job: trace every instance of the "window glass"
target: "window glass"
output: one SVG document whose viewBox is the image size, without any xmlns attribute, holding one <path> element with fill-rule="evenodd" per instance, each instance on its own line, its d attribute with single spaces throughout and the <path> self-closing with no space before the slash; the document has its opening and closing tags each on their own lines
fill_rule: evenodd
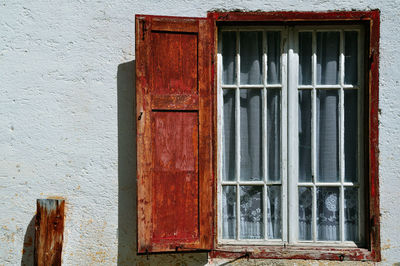
<svg viewBox="0 0 400 266">
<path fill-rule="evenodd" d="M 223 101 L 224 101 L 223 108 L 224 112 L 223 115 L 224 119 L 223 124 L 224 125 L 223 132 L 223 140 L 222 144 L 223 150 L 223 180 L 236 180 L 235 167 L 235 90 L 230 90 L 226 89 L 228 90 L 224 90 Z"/>
<path fill-rule="evenodd" d="M 280 91 L 279 89 L 268 89 L 267 92 L 267 145 L 268 167 L 268 180 L 273 181 L 280 181 L 281 165 L 281 158 L 280 154 L 281 144 L 280 142 L 281 138 L 281 128 L 280 124 L 281 122 L 280 115 L 281 117 L 280 102 L 281 102 Z"/>
<path fill-rule="evenodd" d="M 261 90 L 257 89 L 240 89 L 240 149 L 241 153 L 240 168 L 240 180 L 262 180 L 262 136 L 262 101 Z"/>
<path fill-rule="evenodd" d="M 358 38 L 358 33 L 354 31 L 346 31 L 345 34 L 345 76 L 344 74 L 345 80 L 345 84 L 351 84 L 356 85 L 358 80 L 358 42 L 357 44 Z"/>
<path fill-rule="evenodd" d="M 252 32 L 240 32 L 240 84 L 262 84 L 262 55 L 263 51 L 262 44 L 262 32 L 250 31 Z"/>
<path fill-rule="evenodd" d="M 270 84 L 276 84 L 280 83 L 281 77 L 280 78 L 281 67 L 280 63 L 281 47 L 280 45 L 281 41 L 280 32 L 278 31 L 274 31 L 272 32 L 267 32 L 267 83 Z"/>
<path fill-rule="evenodd" d="M 339 72 L 339 58 L 340 36 L 340 32 L 317 32 L 317 84 L 327 85 L 328 84 L 338 84 L 339 82 L 338 76 Z"/>
<path fill-rule="evenodd" d="M 316 131 L 317 147 L 317 179 L 321 182 L 334 182 L 339 180 L 339 114 L 338 112 L 339 96 L 338 90 L 326 90 L 322 89 L 317 91 L 317 127 Z"/>
<path fill-rule="evenodd" d="M 224 44 L 222 47 L 223 63 L 223 67 L 222 80 L 223 84 L 235 84 L 236 82 L 236 62 L 235 58 L 236 52 L 236 34 L 235 32 L 231 32 L 227 31 L 229 32 L 223 32 L 222 35 L 222 41 Z"/>
<path fill-rule="evenodd" d="M 311 66 L 312 60 L 312 32 L 300 32 L 299 35 L 299 84 L 302 85 L 311 85 L 311 78 L 312 78 L 311 74 L 312 64 Z"/>
</svg>

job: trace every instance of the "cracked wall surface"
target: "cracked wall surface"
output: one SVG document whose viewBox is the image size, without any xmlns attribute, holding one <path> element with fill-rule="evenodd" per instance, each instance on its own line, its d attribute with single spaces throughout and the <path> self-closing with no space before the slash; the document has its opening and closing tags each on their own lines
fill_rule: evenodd
<svg viewBox="0 0 400 266">
<path fill-rule="evenodd" d="M 63 258 L 64 265 L 200 265 L 225 262 L 221 260 L 208 261 L 206 253 L 136 256 L 135 169 L 134 75 L 135 67 L 134 14 L 144 14 L 205 17 L 208 10 L 217 9 L 232 9 L 274 11 L 312 11 L 381 9 L 379 121 L 380 171 L 382 266 L 400 262 L 400 217 L 398 209 L 400 202 L 400 67 L 398 26 L 400 22 L 399 0 L 269 0 L 217 0 L 181 1 L 175 0 L 141 1 L 137 0 L 93 1 L 78 0 L 66 1 L 0 1 L 0 232 L 0 265 L 32 264 L 32 246 L 33 226 L 36 198 L 58 197 L 66 199 L 66 213 Z M 251 260 L 234 262 L 239 265 L 335 264 L 330 262 Z"/>
</svg>

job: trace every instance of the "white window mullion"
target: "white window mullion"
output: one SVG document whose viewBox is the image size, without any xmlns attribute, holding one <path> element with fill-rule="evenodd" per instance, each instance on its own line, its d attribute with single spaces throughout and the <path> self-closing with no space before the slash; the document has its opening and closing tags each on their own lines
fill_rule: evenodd
<svg viewBox="0 0 400 266">
<path fill-rule="evenodd" d="M 236 33 L 236 76 L 237 86 L 235 90 L 235 144 L 236 142 L 235 149 L 236 147 L 235 154 L 235 159 L 236 165 L 235 169 L 236 179 L 237 184 L 236 187 L 237 192 L 236 193 L 236 197 L 237 205 L 236 203 L 237 221 L 237 239 L 240 239 L 240 188 L 239 184 L 240 174 L 240 120 L 240 88 L 239 90 L 240 82 L 240 35 L 238 30 Z"/>
<path fill-rule="evenodd" d="M 223 198 L 222 187 L 223 175 L 223 128 L 224 122 L 223 124 L 224 119 L 223 112 L 223 92 L 221 87 L 222 81 L 222 59 L 223 61 L 222 54 L 222 34 L 223 33 L 219 32 L 218 37 L 218 44 L 217 65 L 218 69 L 217 74 L 217 109 L 218 107 L 217 116 L 217 137 L 218 141 L 217 145 L 218 153 L 217 151 L 218 169 L 218 181 L 219 183 L 217 188 L 218 200 L 219 201 L 218 208 L 218 239 L 222 239 L 223 235 L 222 229 L 223 227 L 223 221 L 222 216 L 223 212 L 222 199 Z"/>
<path fill-rule="evenodd" d="M 340 184 L 339 216 L 339 221 L 340 239 L 342 243 L 345 240 L 344 231 L 344 189 L 343 185 L 344 181 L 344 93 L 343 89 L 344 81 L 344 33 L 342 29 L 340 32 L 340 46 L 339 69 L 339 78 L 340 82 L 339 97 L 339 150 L 339 174 L 341 185 Z"/>
<path fill-rule="evenodd" d="M 289 174 L 288 182 L 288 210 L 289 222 L 288 231 L 289 229 L 288 240 L 289 244 L 293 244 L 297 241 L 298 221 L 298 211 L 296 207 L 298 200 L 296 196 L 297 192 L 297 165 L 295 162 L 298 156 L 298 150 L 296 150 L 296 143 L 298 140 L 298 133 L 291 126 L 288 130 L 288 155 L 289 167 L 288 176 Z M 289 76 L 288 85 L 288 112 L 289 116 L 288 120 L 288 124 L 292 125 L 296 124 L 298 119 L 295 114 L 297 106 L 297 73 L 294 67 L 296 66 L 296 59 L 297 55 L 294 50 L 294 44 L 295 34 L 293 28 L 289 28 L 289 43 L 288 54 L 289 66 L 288 72 Z"/>
<path fill-rule="evenodd" d="M 282 167 L 281 172 L 281 195 L 282 209 L 281 213 L 282 213 L 281 219 L 282 223 L 282 240 L 287 243 L 288 239 L 288 204 L 287 189 L 288 178 L 287 174 L 288 170 L 287 136 L 288 136 L 287 132 L 288 124 L 287 125 L 288 117 L 288 110 L 284 107 L 288 106 L 288 84 L 287 80 L 288 76 L 288 58 L 287 54 L 288 46 L 288 30 L 287 26 L 284 31 L 281 32 L 281 82 L 282 86 L 281 91 L 281 137 L 280 135 L 281 143 L 281 163 Z M 298 216 L 297 204 L 294 204 L 294 211 L 295 216 Z M 297 189 L 295 189 L 295 196 L 297 199 Z M 296 103 L 293 106 L 296 111 Z M 297 175 L 292 177 L 297 179 Z M 299 71 L 294 70 L 296 74 Z M 298 221 L 298 218 L 295 219 Z"/>
<path fill-rule="evenodd" d="M 264 205 L 263 212 L 264 210 L 263 216 L 264 214 L 263 220 L 264 218 L 264 239 L 267 240 L 268 240 L 268 205 L 268 197 L 267 197 L 269 192 L 268 189 L 268 185 L 264 184 L 264 188 L 263 193 L 264 191 L 264 197 L 263 201 Z"/>
<path fill-rule="evenodd" d="M 262 34 L 263 42 L 262 40 L 263 46 L 263 55 L 262 60 L 263 78 L 262 101 L 262 140 L 263 150 L 262 148 L 263 154 L 263 179 L 265 183 L 267 183 L 267 172 L 268 174 L 267 168 L 268 164 L 267 141 L 267 91 L 266 87 L 267 83 L 267 46 L 266 33 L 264 30 Z M 268 186 L 266 185 L 264 187 L 264 206 L 263 211 L 264 211 L 263 215 L 264 223 L 264 239 L 267 240 L 268 238 Z"/>
<path fill-rule="evenodd" d="M 313 88 L 311 98 L 312 96 L 312 119 L 311 128 L 312 126 L 311 135 L 311 152 L 312 158 L 311 162 L 312 170 L 312 177 L 313 187 L 312 192 L 313 196 L 312 211 L 312 236 L 314 243 L 317 238 L 317 225 L 316 196 L 317 196 L 315 182 L 316 184 L 316 171 L 317 167 L 316 152 L 316 96 L 317 98 L 316 91 L 317 69 L 316 43 L 316 33 L 314 30 L 312 33 L 312 65 L 311 69 L 312 75 L 312 84 Z"/>
</svg>

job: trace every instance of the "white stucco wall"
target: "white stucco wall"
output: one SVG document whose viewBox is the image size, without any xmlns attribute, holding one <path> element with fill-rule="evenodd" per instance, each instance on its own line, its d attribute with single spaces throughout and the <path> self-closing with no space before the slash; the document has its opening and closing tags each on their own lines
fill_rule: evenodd
<svg viewBox="0 0 400 266">
<path fill-rule="evenodd" d="M 157 264 L 164 265 L 199 265 L 207 263 L 207 254 L 161 255 L 139 258 L 134 254 L 136 249 L 134 163 L 135 148 L 133 111 L 134 105 L 134 14 L 148 14 L 186 16 L 206 16 L 207 11 L 216 8 L 272 11 L 285 10 L 293 11 L 362 10 L 379 8 L 381 12 L 380 89 L 380 157 L 381 231 L 383 264 L 400 262 L 400 217 L 398 208 L 400 204 L 400 78 L 399 35 L 400 15 L 399 0 L 316 0 L 312 1 L 294 0 L 259 0 L 145 1 L 141 0 L 89 1 L 0 1 L 0 265 L 31 264 L 32 247 L 29 242 L 33 232 L 31 220 L 35 213 L 35 199 L 56 196 L 66 198 L 66 218 L 64 240 L 63 261 L 65 265 Z"/>
</svg>

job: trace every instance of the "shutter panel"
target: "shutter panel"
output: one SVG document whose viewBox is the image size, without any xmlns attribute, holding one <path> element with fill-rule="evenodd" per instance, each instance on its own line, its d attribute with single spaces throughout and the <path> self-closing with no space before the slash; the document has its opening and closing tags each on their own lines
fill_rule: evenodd
<svg viewBox="0 0 400 266">
<path fill-rule="evenodd" d="M 209 20 L 199 18 L 179 18 L 136 15 L 136 100 L 137 124 L 137 177 L 138 199 L 137 203 L 138 217 L 138 253 L 212 249 L 212 240 L 213 204 L 212 149 L 211 55 L 211 33 Z"/>
</svg>

